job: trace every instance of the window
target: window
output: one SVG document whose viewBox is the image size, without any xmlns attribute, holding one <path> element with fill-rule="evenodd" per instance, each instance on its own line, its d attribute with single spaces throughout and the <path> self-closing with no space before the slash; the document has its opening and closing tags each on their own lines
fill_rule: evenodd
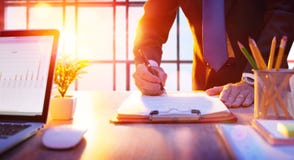
<svg viewBox="0 0 294 160">
<path fill-rule="evenodd" d="M 75 89 L 80 90 L 132 90 L 136 88 L 133 81 L 132 76 L 134 69 L 133 55 L 132 51 L 135 32 L 137 22 L 143 13 L 143 9 L 144 1 L 134 0 L 2 0 L 1 5 L 0 13 L 3 20 L 0 25 L 1 29 L 9 30 L 10 29 L 25 29 L 48 28 L 55 28 L 60 30 L 61 36 L 58 54 L 72 54 L 77 56 L 81 59 L 89 59 L 92 64 L 86 68 L 88 73 L 83 75 L 75 84 Z M 192 44 L 192 39 L 189 28 L 183 14 L 180 10 L 170 33 L 168 42 L 165 44 L 163 50 L 168 53 L 163 56 L 162 66 L 167 72 L 169 76 L 166 85 L 166 89 L 171 90 L 191 90 L 191 82 Z"/>
</svg>

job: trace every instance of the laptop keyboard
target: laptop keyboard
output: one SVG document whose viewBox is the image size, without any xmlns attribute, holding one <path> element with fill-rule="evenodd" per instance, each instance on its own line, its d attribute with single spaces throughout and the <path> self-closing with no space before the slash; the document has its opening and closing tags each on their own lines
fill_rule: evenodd
<svg viewBox="0 0 294 160">
<path fill-rule="evenodd" d="M 4 139 L 8 137 L 9 136 L 13 135 L 24 129 L 29 127 L 31 125 L 25 124 L 13 124 L 5 123 L 1 124 L 0 122 L 0 139 Z"/>
</svg>

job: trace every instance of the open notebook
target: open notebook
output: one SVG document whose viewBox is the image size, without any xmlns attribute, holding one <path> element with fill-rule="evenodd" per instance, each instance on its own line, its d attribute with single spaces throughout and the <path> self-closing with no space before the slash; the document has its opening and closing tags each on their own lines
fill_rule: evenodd
<svg viewBox="0 0 294 160">
<path fill-rule="evenodd" d="M 224 104 L 220 101 L 218 97 L 213 97 L 209 96 L 204 92 L 169 92 L 166 94 L 159 96 L 147 96 L 143 95 L 138 91 L 134 91 L 121 105 L 114 116 L 110 121 L 114 123 L 137 122 L 148 122 L 153 123 L 160 122 L 233 122 L 237 120 L 237 119 Z"/>
</svg>

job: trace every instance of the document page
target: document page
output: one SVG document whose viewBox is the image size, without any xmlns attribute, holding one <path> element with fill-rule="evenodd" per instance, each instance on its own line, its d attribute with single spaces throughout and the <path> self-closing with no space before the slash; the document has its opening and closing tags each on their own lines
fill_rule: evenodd
<svg viewBox="0 0 294 160">
<path fill-rule="evenodd" d="M 201 91 L 197 92 L 167 92 L 166 94 L 159 96 L 148 96 L 142 95 L 140 91 L 135 91 L 127 98 L 119 108 L 117 112 L 118 116 L 149 116 L 151 111 L 167 112 L 172 111 L 185 112 L 190 113 L 188 112 L 195 109 L 200 111 L 202 116 L 210 117 L 210 116 L 214 117 L 223 116 L 230 113 L 227 107 L 220 101 L 218 97 L 214 96 L 208 96 L 205 92 Z"/>
</svg>

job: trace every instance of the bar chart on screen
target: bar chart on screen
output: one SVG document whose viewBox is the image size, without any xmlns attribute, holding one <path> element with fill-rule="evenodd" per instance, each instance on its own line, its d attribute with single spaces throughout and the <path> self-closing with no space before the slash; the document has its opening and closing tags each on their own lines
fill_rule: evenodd
<svg viewBox="0 0 294 160">
<path fill-rule="evenodd" d="M 17 89 L 24 88 L 33 88 L 44 87 L 44 77 L 42 74 L 41 77 L 39 72 L 38 70 L 35 74 L 33 71 L 27 71 L 24 73 L 15 73 L 15 74 L 8 77 L 9 76 L 5 76 L 5 73 L 1 72 L 0 73 L 0 88 L 19 88 Z"/>
<path fill-rule="evenodd" d="M 43 92 L 45 91 L 47 79 L 49 62 L 50 58 L 50 54 L 40 54 L 43 53 L 49 52 L 52 50 L 46 45 L 37 43 L 33 40 L 27 40 L 24 44 L 21 39 L 17 40 L 13 40 L 13 44 L 9 39 L 5 41 L 0 43 L 0 110 L 5 112 L 4 108 L 9 108 L 9 112 L 14 111 L 18 112 L 25 107 L 27 112 L 36 112 L 36 107 L 42 105 L 44 97 L 40 98 L 39 99 L 40 95 L 44 95 Z"/>
</svg>

